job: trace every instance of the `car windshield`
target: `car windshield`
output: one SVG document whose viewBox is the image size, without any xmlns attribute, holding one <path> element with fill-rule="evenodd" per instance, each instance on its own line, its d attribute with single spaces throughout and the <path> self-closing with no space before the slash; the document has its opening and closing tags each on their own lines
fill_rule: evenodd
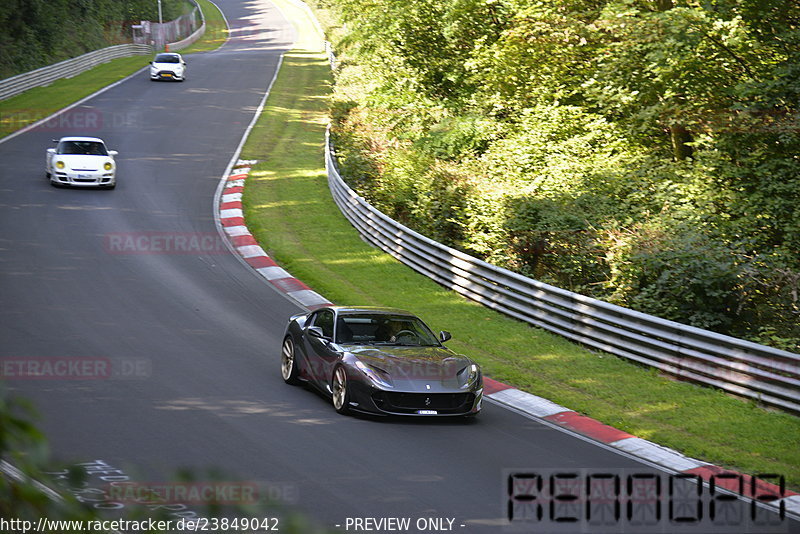
<svg viewBox="0 0 800 534">
<path fill-rule="evenodd" d="M 73 141 L 60 141 L 57 152 L 60 154 L 69 155 L 98 155 L 102 156 L 109 155 L 103 143 L 96 141 Z"/>
<path fill-rule="evenodd" d="M 336 325 L 336 342 L 343 344 L 363 344 L 417 346 L 440 346 L 439 342 L 432 332 L 419 318 L 408 315 L 365 313 L 363 314 L 344 314 L 339 316 Z"/>
<path fill-rule="evenodd" d="M 180 63 L 179 56 L 175 55 L 167 54 L 161 54 L 156 56 L 155 61 L 157 63 Z"/>
</svg>

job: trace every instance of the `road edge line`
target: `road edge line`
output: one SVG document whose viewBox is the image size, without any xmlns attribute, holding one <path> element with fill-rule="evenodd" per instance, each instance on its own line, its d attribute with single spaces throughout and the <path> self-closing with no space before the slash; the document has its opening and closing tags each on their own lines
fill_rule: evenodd
<svg viewBox="0 0 800 534">
<path fill-rule="evenodd" d="M 0 144 L 10 140 L 39 126 L 78 106 L 95 97 L 135 77 L 149 67 L 144 66 L 131 74 L 106 86 L 83 98 L 57 111 L 46 117 L 27 125 L 20 129 L 0 139 Z"/>
</svg>

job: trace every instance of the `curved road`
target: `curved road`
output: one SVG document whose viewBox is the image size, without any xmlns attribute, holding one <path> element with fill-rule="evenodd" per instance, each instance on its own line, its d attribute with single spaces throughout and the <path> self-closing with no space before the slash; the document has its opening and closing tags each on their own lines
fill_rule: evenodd
<svg viewBox="0 0 800 534">
<path fill-rule="evenodd" d="M 434 420 L 381 420 L 338 416 L 324 399 L 307 390 L 285 386 L 278 373 L 278 351 L 286 318 L 300 310 L 223 248 L 183 253 L 142 249 L 144 243 L 155 247 L 167 237 L 218 239 L 212 215 L 213 193 L 279 62 L 295 37 L 292 27 L 267 0 L 218 2 L 234 29 L 233 38 L 217 52 L 190 56 L 187 83 L 151 83 L 143 72 L 47 124 L 0 144 L 0 357 L 5 361 L 70 359 L 112 363 L 115 369 L 140 364 L 133 377 L 86 380 L 8 380 L 11 391 L 33 399 L 56 458 L 71 462 L 103 461 L 143 480 L 164 480 L 180 466 L 204 469 L 213 465 L 238 480 L 268 484 L 324 525 L 345 527 L 347 518 L 412 518 L 454 518 L 454 530 L 465 532 L 504 532 L 506 469 L 580 469 L 649 471 L 643 464 L 490 403 L 475 423 Z M 44 150 L 53 138 L 68 134 L 95 134 L 120 151 L 116 191 L 55 189 L 44 179 Z M 752 526 L 730 524 L 717 532 L 753 532 Z M 660 527 L 654 531 L 693 532 L 697 529 Z M 779 532 L 797 528 L 796 523 L 784 522 Z M 618 524 L 605 531 L 621 531 Z"/>
</svg>

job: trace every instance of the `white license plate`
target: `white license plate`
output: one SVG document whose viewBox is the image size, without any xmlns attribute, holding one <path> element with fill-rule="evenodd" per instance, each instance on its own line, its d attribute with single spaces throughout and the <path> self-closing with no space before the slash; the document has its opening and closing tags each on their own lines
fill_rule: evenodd
<svg viewBox="0 0 800 534">
<path fill-rule="evenodd" d="M 78 174 L 77 177 L 77 179 L 81 179 L 85 180 L 88 179 L 92 179 L 94 178 L 90 175 L 82 174 Z"/>
<path fill-rule="evenodd" d="M 434 410 L 418 410 L 417 414 L 418 413 L 420 415 L 437 415 L 438 413 L 438 411 Z"/>
</svg>

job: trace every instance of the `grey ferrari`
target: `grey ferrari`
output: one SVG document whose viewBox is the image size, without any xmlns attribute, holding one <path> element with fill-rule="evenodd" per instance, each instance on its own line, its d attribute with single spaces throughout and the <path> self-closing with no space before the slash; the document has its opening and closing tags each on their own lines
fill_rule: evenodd
<svg viewBox="0 0 800 534">
<path fill-rule="evenodd" d="M 444 330 L 437 337 L 422 320 L 407 311 L 389 308 L 336 306 L 323 308 L 290 318 L 283 339 L 281 353 L 281 376 L 287 384 L 307 383 L 331 398 L 336 411 L 343 414 L 353 411 L 384 415 L 439 416 L 473 416 L 480 412 L 483 389 L 482 375 L 479 366 L 469 358 L 455 353 L 442 344 L 452 337 Z"/>
</svg>

